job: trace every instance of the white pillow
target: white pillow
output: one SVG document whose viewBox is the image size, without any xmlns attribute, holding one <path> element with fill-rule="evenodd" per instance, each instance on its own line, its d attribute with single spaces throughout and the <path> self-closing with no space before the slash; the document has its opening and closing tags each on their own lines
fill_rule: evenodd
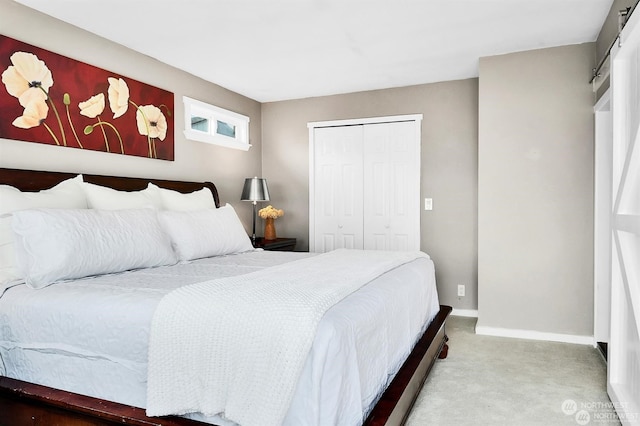
<svg viewBox="0 0 640 426">
<path fill-rule="evenodd" d="M 162 208 L 166 210 L 179 211 L 189 211 L 209 209 L 215 209 L 216 207 L 214 199 L 211 190 L 206 187 L 190 193 L 184 193 L 159 187 L 150 182 L 148 188 L 158 192 L 162 204 Z"/>
<path fill-rule="evenodd" d="M 12 213 L 21 210 L 41 208 L 86 209 L 87 203 L 85 195 L 82 189 L 82 179 L 79 175 L 74 178 L 66 180 L 50 189 L 37 192 L 22 192 L 14 187 L 6 185 L 0 185 L 0 295 L 10 286 L 24 281 L 18 270 L 16 262 L 13 231 L 11 229 Z"/>
<path fill-rule="evenodd" d="M 103 210 L 114 210 L 137 209 L 152 208 L 157 209 L 161 209 L 161 201 L 158 192 L 148 187 L 140 191 L 122 191 L 102 186 L 84 182 L 82 186 L 85 192 L 89 208 Z"/>
<path fill-rule="evenodd" d="M 250 240 L 233 207 L 228 204 L 220 208 L 187 212 L 163 211 L 158 212 L 161 225 L 170 237 L 174 249 L 180 261 L 236 253 L 254 250 Z"/>
<path fill-rule="evenodd" d="M 160 227 L 155 209 L 147 209 L 108 211 L 104 210 L 67 210 L 41 209 L 15 212 L 12 227 L 16 237 L 16 254 L 19 268 L 24 274 L 26 283 L 33 288 L 41 288 L 57 281 L 142 268 L 173 264 L 177 262 L 168 237 Z"/>
</svg>

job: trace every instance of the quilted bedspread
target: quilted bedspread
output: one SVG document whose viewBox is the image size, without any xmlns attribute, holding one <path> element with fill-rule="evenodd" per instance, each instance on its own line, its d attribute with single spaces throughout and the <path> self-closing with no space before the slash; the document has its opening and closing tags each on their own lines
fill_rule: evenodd
<svg viewBox="0 0 640 426">
<path fill-rule="evenodd" d="M 164 296 L 154 314 L 150 334 L 147 395 L 147 414 L 153 416 L 199 412 L 209 415 L 217 414 L 244 426 L 281 424 L 286 414 L 307 355 L 311 347 L 318 322 L 329 308 L 370 281 L 390 270 L 421 257 L 429 257 L 421 252 L 399 252 L 348 250 L 342 249 L 276 266 L 254 273 L 209 281 L 181 287 Z"/>
</svg>

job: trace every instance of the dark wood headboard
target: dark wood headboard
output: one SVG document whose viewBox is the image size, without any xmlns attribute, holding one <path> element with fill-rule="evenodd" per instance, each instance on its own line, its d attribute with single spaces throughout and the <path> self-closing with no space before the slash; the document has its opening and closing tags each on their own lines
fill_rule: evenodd
<svg viewBox="0 0 640 426">
<path fill-rule="evenodd" d="M 95 175 L 82 173 L 83 181 L 119 190 L 128 191 L 138 191 L 146 188 L 148 183 L 150 182 L 160 187 L 186 193 L 192 192 L 206 187 L 211 190 L 216 206 L 220 208 L 220 202 L 218 192 L 216 186 L 211 182 L 191 182 L 141 178 Z M 4 168 L 0 168 L 0 184 L 10 185 L 24 191 L 32 192 L 50 188 L 67 179 L 75 177 L 79 173 L 52 172 Z"/>
</svg>

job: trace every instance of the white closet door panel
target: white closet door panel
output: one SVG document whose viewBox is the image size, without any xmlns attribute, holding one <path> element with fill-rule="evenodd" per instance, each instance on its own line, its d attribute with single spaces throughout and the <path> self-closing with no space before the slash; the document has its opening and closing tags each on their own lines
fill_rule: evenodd
<svg viewBox="0 0 640 426">
<path fill-rule="evenodd" d="M 419 122 L 410 121 L 402 122 L 373 124 L 364 126 L 364 249 L 395 250 L 419 250 L 419 202 L 420 148 L 418 130 Z"/>
<path fill-rule="evenodd" d="M 312 250 L 316 252 L 324 252 L 340 248 L 362 248 L 363 235 L 362 224 L 362 126 L 350 126 L 346 127 L 331 127 L 314 129 L 314 165 L 316 172 L 314 197 L 315 223 L 311 224 L 314 228 L 314 246 Z"/>
</svg>

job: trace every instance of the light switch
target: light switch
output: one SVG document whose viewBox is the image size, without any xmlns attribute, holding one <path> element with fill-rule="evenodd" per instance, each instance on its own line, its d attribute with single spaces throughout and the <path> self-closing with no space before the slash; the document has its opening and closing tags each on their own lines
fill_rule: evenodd
<svg viewBox="0 0 640 426">
<path fill-rule="evenodd" d="M 425 198 L 424 203 L 424 209 L 427 210 L 432 210 L 433 208 L 433 202 L 432 198 Z"/>
</svg>

